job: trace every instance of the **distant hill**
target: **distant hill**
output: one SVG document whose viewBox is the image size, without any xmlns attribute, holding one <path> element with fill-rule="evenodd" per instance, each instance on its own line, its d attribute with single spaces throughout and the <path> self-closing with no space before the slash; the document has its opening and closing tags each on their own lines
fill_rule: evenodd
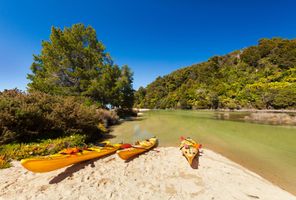
<svg viewBox="0 0 296 200">
<path fill-rule="evenodd" d="M 224 56 L 214 56 L 207 61 L 177 70 L 163 77 L 159 77 L 145 88 L 141 87 L 135 94 L 135 107 L 146 108 L 159 108 L 163 109 L 168 108 L 193 109 L 215 109 L 219 108 L 236 109 L 248 108 L 263 109 L 296 109 L 296 39 L 290 40 L 278 38 L 272 39 L 261 39 L 256 46 L 252 46 L 241 50 L 235 51 Z"/>
</svg>

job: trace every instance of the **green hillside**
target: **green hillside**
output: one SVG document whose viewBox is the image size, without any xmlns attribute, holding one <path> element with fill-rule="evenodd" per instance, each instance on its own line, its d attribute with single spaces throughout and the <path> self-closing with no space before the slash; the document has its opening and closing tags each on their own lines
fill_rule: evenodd
<svg viewBox="0 0 296 200">
<path fill-rule="evenodd" d="M 214 56 L 207 61 L 177 70 L 166 76 L 159 77 L 145 88 L 141 87 L 135 94 L 135 107 L 149 108 L 153 108 L 208 109 L 224 108 L 233 109 L 251 108 L 260 109 L 291 109 L 296 108 L 296 39 L 289 40 L 277 38 L 271 39 L 261 39 L 257 46 L 253 46 L 227 54 L 223 56 Z"/>
</svg>

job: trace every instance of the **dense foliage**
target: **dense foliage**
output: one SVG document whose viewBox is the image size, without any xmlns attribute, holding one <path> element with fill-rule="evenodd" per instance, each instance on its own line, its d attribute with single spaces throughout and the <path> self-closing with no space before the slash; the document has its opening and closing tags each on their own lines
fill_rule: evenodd
<svg viewBox="0 0 296 200">
<path fill-rule="evenodd" d="M 12 142 L 20 142 L 31 141 L 37 138 L 54 138 L 71 134 L 81 134 L 85 135 L 89 138 L 93 138 L 100 137 L 102 132 L 106 131 L 106 126 L 109 124 L 115 123 L 118 117 L 115 113 L 106 110 L 98 109 L 93 105 L 88 105 L 82 104 L 83 100 L 76 97 L 67 96 L 69 97 L 55 96 L 39 92 L 23 93 L 17 90 L 7 90 L 0 93 L 0 144 Z"/>
<path fill-rule="evenodd" d="M 133 104 L 132 73 L 127 66 L 120 67 L 114 64 L 102 43 L 98 41 L 95 30 L 91 26 L 86 27 L 82 24 L 76 24 L 69 28 L 62 29 L 53 27 L 51 31 L 50 40 L 42 42 L 42 50 L 40 55 L 35 55 L 33 64 L 31 66 L 32 74 L 28 74 L 28 79 L 32 81 L 28 85 L 30 91 L 39 91 L 51 94 L 55 94 L 69 96 L 85 96 L 90 98 L 99 103 L 104 107 L 109 106 L 119 108 L 131 108 Z"/>
<path fill-rule="evenodd" d="M 296 40 L 287 40 L 279 38 L 261 39 L 258 45 L 247 48 L 240 51 L 236 51 L 224 56 L 216 56 L 211 58 L 206 62 L 181 69 L 163 77 L 159 77 L 145 88 L 140 88 L 135 94 L 135 106 L 149 108 L 163 108 L 202 109 L 206 108 L 211 109 L 221 108 L 234 109 L 248 108 L 265 109 L 285 109 L 296 108 Z"/>
</svg>

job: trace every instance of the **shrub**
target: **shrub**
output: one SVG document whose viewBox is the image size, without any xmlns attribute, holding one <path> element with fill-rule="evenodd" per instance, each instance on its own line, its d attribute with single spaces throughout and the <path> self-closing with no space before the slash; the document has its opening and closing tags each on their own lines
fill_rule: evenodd
<svg viewBox="0 0 296 200">
<path fill-rule="evenodd" d="M 118 116 L 116 111 L 112 110 L 110 111 L 105 109 L 101 109 L 101 108 L 96 110 L 97 114 L 101 117 L 100 118 L 102 122 L 103 120 L 105 127 L 109 127 L 108 126 L 116 124 L 118 122 L 119 116 Z"/>
<path fill-rule="evenodd" d="M 137 113 L 131 109 L 129 108 L 119 108 L 114 111 L 112 112 L 117 113 L 118 116 L 122 118 L 127 117 L 136 117 L 137 115 Z"/>
<path fill-rule="evenodd" d="M 6 156 L 4 155 L 0 155 L 0 169 L 2 169 L 10 167 L 11 165 L 8 160 Z"/>
<path fill-rule="evenodd" d="M 85 134 L 89 138 L 99 137 L 105 129 L 100 128 L 99 124 L 115 123 L 118 118 L 116 114 L 106 110 L 102 111 L 98 111 L 96 105 L 87 105 L 81 101 L 83 100 L 75 97 L 55 96 L 38 92 L 34 92 L 27 94 L 16 89 L 14 90 L 7 90 L 1 93 L 0 94 L 0 144 L 12 142 L 24 142 L 42 138 L 54 138 L 75 133 L 78 134 Z"/>
</svg>

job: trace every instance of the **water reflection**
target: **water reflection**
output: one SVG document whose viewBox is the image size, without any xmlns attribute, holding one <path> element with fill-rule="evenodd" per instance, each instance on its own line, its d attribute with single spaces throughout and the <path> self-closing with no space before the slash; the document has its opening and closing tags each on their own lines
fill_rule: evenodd
<svg viewBox="0 0 296 200">
<path fill-rule="evenodd" d="M 290 112 L 280 112 L 282 113 L 276 112 L 230 112 L 226 111 L 224 112 L 215 112 L 214 114 L 214 118 L 220 120 L 240 121 L 256 123 L 264 124 L 279 125 L 291 125 L 296 126 L 296 113 Z"/>
</svg>

